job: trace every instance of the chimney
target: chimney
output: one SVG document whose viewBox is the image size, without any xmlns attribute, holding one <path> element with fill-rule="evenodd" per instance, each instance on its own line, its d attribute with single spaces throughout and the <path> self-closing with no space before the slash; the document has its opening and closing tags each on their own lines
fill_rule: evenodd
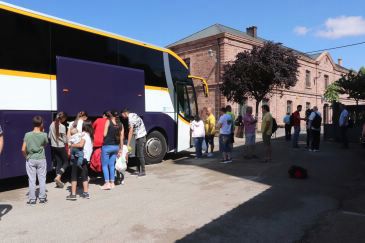
<svg viewBox="0 0 365 243">
<path fill-rule="evenodd" d="M 247 28 L 246 29 L 247 36 L 248 35 L 252 37 L 257 38 L 257 28 L 256 26 L 252 26 Z"/>
<path fill-rule="evenodd" d="M 338 58 L 338 65 L 342 66 L 342 58 Z"/>
</svg>

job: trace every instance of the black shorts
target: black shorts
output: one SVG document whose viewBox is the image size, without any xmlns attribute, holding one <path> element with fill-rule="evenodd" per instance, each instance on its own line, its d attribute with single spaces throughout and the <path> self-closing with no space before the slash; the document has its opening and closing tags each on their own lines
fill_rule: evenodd
<svg viewBox="0 0 365 243">
<path fill-rule="evenodd" d="M 214 143 L 214 135 L 206 135 L 205 138 L 205 142 L 208 144 L 213 145 Z"/>
<path fill-rule="evenodd" d="M 231 133 L 230 136 L 230 143 L 233 144 L 235 142 L 234 137 L 234 133 Z"/>
</svg>

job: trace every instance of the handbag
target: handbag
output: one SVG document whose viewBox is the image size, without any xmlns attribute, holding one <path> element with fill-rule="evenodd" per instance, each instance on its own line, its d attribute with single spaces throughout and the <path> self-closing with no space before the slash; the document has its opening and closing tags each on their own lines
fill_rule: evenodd
<svg viewBox="0 0 365 243">
<path fill-rule="evenodd" d="M 239 138 L 243 138 L 244 131 L 243 126 L 237 126 L 235 129 L 235 137 Z"/>
<path fill-rule="evenodd" d="M 126 145 L 123 145 L 122 152 L 120 156 L 116 158 L 115 169 L 119 172 L 124 172 L 127 168 L 127 163 L 128 149 Z"/>
</svg>

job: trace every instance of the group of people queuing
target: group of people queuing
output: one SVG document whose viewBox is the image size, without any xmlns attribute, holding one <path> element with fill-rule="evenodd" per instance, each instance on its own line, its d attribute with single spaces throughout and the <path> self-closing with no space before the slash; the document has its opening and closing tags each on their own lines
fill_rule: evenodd
<svg viewBox="0 0 365 243">
<path fill-rule="evenodd" d="M 192 137 L 193 136 L 196 153 L 196 159 L 201 158 L 205 155 L 208 157 L 212 157 L 214 148 L 214 137 L 216 133 L 216 128 L 219 128 L 219 150 L 222 155 L 221 163 L 232 163 L 232 152 L 235 136 L 240 137 L 244 137 L 236 134 L 237 129 L 245 134 L 245 142 L 247 149 L 244 158 L 247 159 L 251 159 L 258 158 L 255 153 L 256 135 L 256 126 L 258 121 L 258 117 L 253 115 L 253 110 L 250 106 L 246 108 L 246 113 L 235 118 L 230 105 L 229 105 L 220 109 L 220 115 L 217 124 L 211 108 L 204 107 L 200 113 L 191 123 Z M 269 162 L 272 160 L 271 149 L 271 138 L 273 131 L 273 126 L 274 120 L 270 112 L 270 109 L 268 105 L 262 105 L 262 119 L 261 128 L 264 147 L 265 145 L 265 156 L 262 162 Z M 205 152 L 203 155 L 203 145 L 205 145 Z"/>
<path fill-rule="evenodd" d="M 136 140 L 136 156 L 139 158 L 138 169 L 135 174 L 140 177 L 146 175 L 144 152 L 144 148 L 146 141 L 146 130 L 142 119 L 137 114 L 129 112 L 129 109 L 123 109 L 120 113 L 115 111 L 107 111 L 93 123 L 89 120 L 86 112 L 82 111 L 78 113 L 75 120 L 68 123 L 68 128 L 66 129 L 67 114 L 63 112 L 58 113 L 49 128 L 48 134 L 44 132 L 44 124 L 42 116 L 35 116 L 33 119 L 33 130 L 25 134 L 22 148 L 22 152 L 26 160 L 26 168 L 29 184 L 28 204 L 32 205 L 36 204 L 37 199 L 36 194 L 36 182 L 37 176 L 39 183 L 39 203 L 47 203 L 46 186 L 47 163 L 45 153 L 45 148 L 50 140 L 51 153 L 56 173 L 54 180 L 58 188 L 63 188 L 64 184 L 61 179 L 67 168 L 71 165 L 71 193 L 65 198 L 68 200 L 77 200 L 76 192 L 78 178 L 81 177 L 83 191 L 80 197 L 89 199 L 89 181 L 90 179 L 88 174 L 90 161 L 100 159 L 95 163 L 100 163 L 102 168 L 104 183 L 100 188 L 103 190 L 112 190 L 115 186 L 115 174 L 121 178 L 121 184 L 124 184 L 124 174 L 115 171 L 115 163 L 118 156 L 125 155 L 125 160 L 128 161 L 128 154 L 132 149 L 130 145 L 133 135 Z M 0 154 L 2 150 L 3 140 L 3 133 L 0 126 Z M 123 154 L 122 148 L 128 147 L 128 152 Z"/>
<path fill-rule="evenodd" d="M 292 148 L 300 148 L 298 144 L 301 128 L 301 121 L 305 121 L 306 135 L 306 148 L 311 152 L 319 152 L 320 146 L 320 139 L 322 120 L 322 114 L 318 111 L 318 107 L 314 106 L 312 109 L 308 108 L 305 112 L 305 117 L 301 117 L 302 106 L 298 105 L 296 110 L 293 114 L 288 113 L 284 116 L 283 121 L 285 125 L 285 138 L 288 142 L 292 140 Z M 340 104 L 340 110 L 341 112 L 339 118 L 338 123 L 341 133 L 341 140 L 343 144 L 343 148 L 348 148 L 347 128 L 348 130 L 350 120 L 349 113 L 344 104 Z M 294 132 L 292 137 L 292 127 Z"/>
</svg>

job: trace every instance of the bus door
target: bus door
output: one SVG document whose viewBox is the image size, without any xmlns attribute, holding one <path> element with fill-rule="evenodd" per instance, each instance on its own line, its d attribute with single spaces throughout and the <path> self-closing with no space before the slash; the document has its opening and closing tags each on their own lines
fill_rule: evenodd
<svg viewBox="0 0 365 243">
<path fill-rule="evenodd" d="M 194 117 L 197 113 L 197 108 L 194 88 L 192 84 L 181 82 L 176 82 L 176 101 L 175 103 L 177 107 L 176 108 L 178 116 L 177 123 L 178 134 L 177 141 L 177 151 L 179 152 L 187 149 L 191 147 L 191 141 L 192 143 L 191 137 L 190 122 Z"/>
</svg>

